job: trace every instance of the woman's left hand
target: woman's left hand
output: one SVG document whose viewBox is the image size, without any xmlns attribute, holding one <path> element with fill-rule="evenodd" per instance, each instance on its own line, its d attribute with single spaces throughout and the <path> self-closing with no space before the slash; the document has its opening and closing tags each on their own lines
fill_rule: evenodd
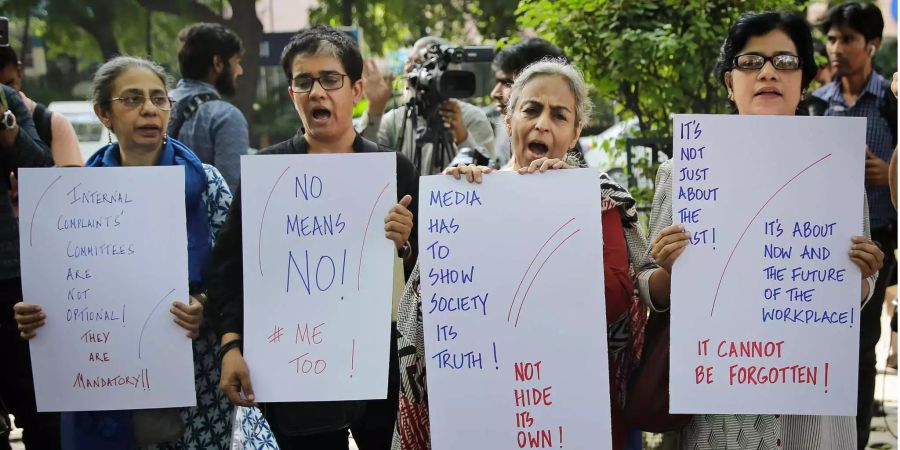
<svg viewBox="0 0 900 450">
<path fill-rule="evenodd" d="M 872 241 L 862 236 L 855 236 L 851 238 L 852 243 L 849 255 L 850 259 L 861 269 L 863 279 L 869 278 L 882 268 L 884 260 L 884 252 Z"/>
<path fill-rule="evenodd" d="M 575 168 L 569 165 L 564 161 L 560 159 L 543 157 L 532 162 L 529 166 L 518 169 L 518 173 L 522 174 L 538 172 L 542 173 L 548 170 L 565 169 Z"/>
<path fill-rule="evenodd" d="M 467 182 L 479 184 L 482 182 L 482 175 L 492 173 L 494 169 L 484 166 L 480 166 L 473 164 L 467 164 L 447 168 L 443 173 L 452 176 L 458 180 L 465 176 Z"/>
<path fill-rule="evenodd" d="M 188 331 L 187 336 L 196 340 L 199 336 L 199 331 L 203 316 L 203 303 L 198 299 L 190 295 L 190 304 L 186 305 L 180 302 L 173 302 L 170 312 L 175 316 L 174 322 L 184 329 Z"/>
</svg>

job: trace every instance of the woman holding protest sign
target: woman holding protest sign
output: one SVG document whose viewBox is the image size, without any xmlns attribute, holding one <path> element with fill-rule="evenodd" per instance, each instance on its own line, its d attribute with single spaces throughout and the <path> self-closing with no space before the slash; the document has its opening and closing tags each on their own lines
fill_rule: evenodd
<svg viewBox="0 0 900 450">
<path fill-rule="evenodd" d="M 216 338 L 201 325 L 205 298 L 204 270 L 215 235 L 224 222 L 231 200 L 231 193 L 218 170 L 201 162 L 190 149 L 166 135 L 166 127 L 173 102 L 166 91 L 169 77 L 161 66 L 144 59 L 122 56 L 111 59 L 98 69 L 93 79 L 93 97 L 95 113 L 106 127 L 117 136 L 118 141 L 100 149 L 85 164 L 89 167 L 159 166 L 184 166 L 190 297 L 188 302 L 173 302 L 170 309 L 174 322 L 187 331 L 187 337 L 194 340 L 195 383 L 198 390 L 198 406 L 179 411 L 174 409 L 72 412 L 61 415 L 63 449 L 116 449 L 140 447 L 161 448 L 228 448 L 230 441 L 230 414 L 232 409 L 226 398 L 217 390 L 218 368 L 214 361 Z M 31 340 L 47 318 L 39 304 L 15 304 L 15 315 L 22 338 Z"/>
<path fill-rule="evenodd" d="M 654 307 L 660 288 L 668 284 L 668 278 L 650 277 L 655 265 L 648 255 L 647 242 L 638 225 L 634 198 L 604 174 L 600 174 L 603 233 L 603 250 L 612 415 L 613 449 L 625 448 L 626 428 L 622 415 L 626 385 L 639 348 L 647 306 Z M 580 71 L 563 60 L 546 59 L 529 66 L 518 75 L 512 87 L 505 119 L 506 130 L 510 137 L 513 159 L 511 168 L 521 174 L 539 174 L 547 171 L 583 167 L 570 152 L 575 146 L 591 109 L 586 84 Z M 401 302 L 398 326 L 401 335 L 399 345 L 403 377 L 399 428 L 394 441 L 394 449 L 427 449 L 429 442 L 424 372 L 425 366 L 419 271 L 418 265 L 408 283 Z M 469 165 L 447 169 L 446 174 L 478 184 L 492 172 L 491 168 Z"/>
<path fill-rule="evenodd" d="M 809 26 L 802 16 L 782 11 L 743 14 L 731 27 L 718 59 L 717 76 L 727 89 L 729 100 L 737 113 L 743 115 L 794 115 L 807 87 L 817 71 Z M 772 415 L 721 415 L 704 414 L 692 416 L 691 423 L 680 432 L 681 447 L 695 449 L 758 448 L 849 449 L 856 448 L 856 429 L 853 417 Z M 660 267 L 657 271 L 671 273 L 673 265 L 689 243 L 690 233 L 682 224 L 672 224 L 672 164 L 670 159 L 663 164 L 658 171 L 650 225 L 652 242 L 651 255 Z M 871 295 L 877 273 L 883 262 L 883 253 L 869 238 L 868 206 L 864 213 L 864 236 L 852 236 L 849 257 L 860 268 L 863 280 L 860 297 L 863 302 Z"/>
</svg>

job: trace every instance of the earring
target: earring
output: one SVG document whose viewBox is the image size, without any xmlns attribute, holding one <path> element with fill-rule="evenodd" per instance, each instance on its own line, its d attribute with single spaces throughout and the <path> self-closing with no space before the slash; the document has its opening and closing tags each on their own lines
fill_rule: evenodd
<svg viewBox="0 0 900 450">
<path fill-rule="evenodd" d="M 109 133 L 108 136 L 108 144 L 112 145 L 111 144 L 113 143 L 111 137 L 113 133 L 112 129 L 110 128 L 108 128 Z"/>
</svg>

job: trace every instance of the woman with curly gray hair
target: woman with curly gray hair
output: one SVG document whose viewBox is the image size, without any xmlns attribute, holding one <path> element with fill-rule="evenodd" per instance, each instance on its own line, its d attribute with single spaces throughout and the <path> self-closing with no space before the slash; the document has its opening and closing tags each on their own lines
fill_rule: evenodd
<svg viewBox="0 0 900 450">
<path fill-rule="evenodd" d="M 625 446 L 626 428 L 622 415 L 627 379 L 635 365 L 635 350 L 642 334 L 646 308 L 666 300 L 657 297 L 669 293 L 658 288 L 668 286 L 668 280 L 654 276 L 656 265 L 649 257 L 646 239 L 638 226 L 634 200 L 626 191 L 601 172 L 601 200 L 602 206 L 604 267 L 596 269 L 604 271 L 612 415 L 613 449 L 621 449 Z M 586 166 L 582 163 L 570 155 L 590 114 L 591 106 L 584 77 L 577 68 L 561 59 L 545 59 L 529 66 L 518 75 L 512 87 L 504 123 L 512 145 L 512 163 L 509 169 L 525 175 Z M 401 301 L 398 322 L 402 380 L 401 410 L 394 447 L 406 450 L 427 448 L 428 436 L 424 353 L 418 266 L 411 276 Z M 479 183 L 494 170 L 487 167 L 468 165 L 447 169 L 445 173 L 456 178 Z"/>
</svg>

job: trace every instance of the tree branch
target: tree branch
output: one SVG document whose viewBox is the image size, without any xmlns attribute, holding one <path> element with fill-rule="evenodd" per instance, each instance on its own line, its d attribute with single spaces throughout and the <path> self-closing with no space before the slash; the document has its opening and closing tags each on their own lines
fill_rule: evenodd
<svg viewBox="0 0 900 450">
<path fill-rule="evenodd" d="M 167 0 L 137 0 L 140 5 L 149 10 L 178 15 L 186 15 L 195 18 L 200 21 L 225 24 L 227 21 L 213 11 L 207 6 L 200 3 L 194 0 L 189 1 Z"/>
</svg>

